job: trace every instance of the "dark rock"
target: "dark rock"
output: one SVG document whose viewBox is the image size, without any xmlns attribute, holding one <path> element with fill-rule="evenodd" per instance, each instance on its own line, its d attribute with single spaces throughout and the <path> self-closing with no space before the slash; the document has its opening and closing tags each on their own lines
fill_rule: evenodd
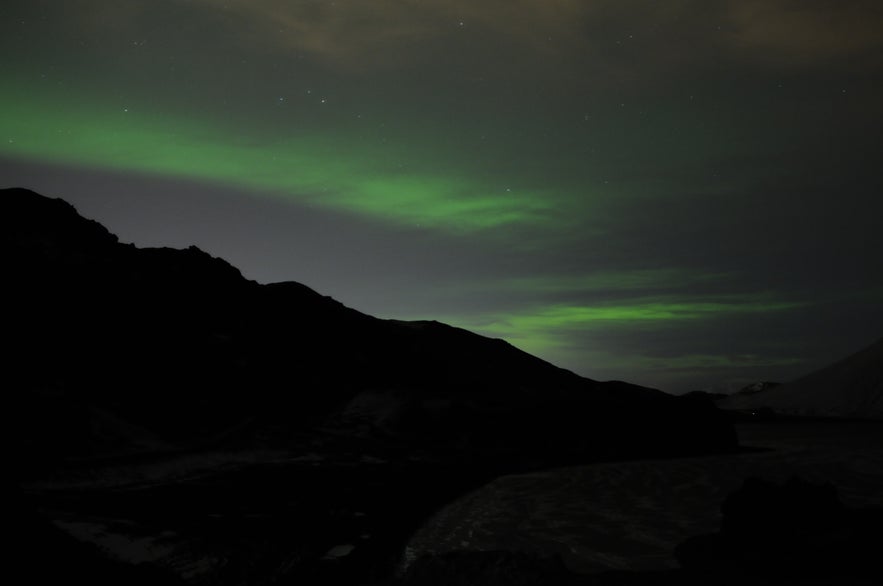
<svg viewBox="0 0 883 586">
<path fill-rule="evenodd" d="M 880 530 L 883 525 L 883 516 L 878 509 L 850 510 L 842 505 L 833 486 L 813 484 L 796 477 L 781 485 L 750 477 L 739 490 L 727 497 L 721 507 L 723 516 L 720 533 L 691 538 L 677 547 L 676 556 L 680 564 L 687 569 L 716 573 L 803 578 L 815 576 L 883 577 L 877 561 L 877 552 L 883 550 L 883 541 Z"/>
<path fill-rule="evenodd" d="M 559 557 L 542 557 L 528 553 L 507 551 L 457 551 L 443 554 L 423 557 L 415 561 L 408 569 L 400 581 L 401 586 L 551 586 L 581 584 L 585 583 L 567 569 Z"/>
<path fill-rule="evenodd" d="M 134 586 L 177 586 L 185 584 L 169 571 L 148 563 L 130 564 L 112 559 L 93 545 L 79 542 L 54 525 L 19 494 L 7 501 L 8 513 L 5 517 L 5 528 L 7 536 L 5 572 L 10 583 L 39 585 L 48 584 L 87 584 L 95 586 L 116 586 L 122 584 Z"/>
<path fill-rule="evenodd" d="M 829 534 L 838 530 L 844 521 L 844 508 L 839 500 L 836 489 L 831 484 L 819 485 L 810 483 L 798 477 L 793 477 L 781 486 L 758 478 L 748 478 L 741 489 L 728 497 L 722 505 L 722 519 L 721 532 L 724 537 L 735 542 L 752 543 L 762 549 L 795 545 L 799 547 L 813 536 Z"/>
</svg>

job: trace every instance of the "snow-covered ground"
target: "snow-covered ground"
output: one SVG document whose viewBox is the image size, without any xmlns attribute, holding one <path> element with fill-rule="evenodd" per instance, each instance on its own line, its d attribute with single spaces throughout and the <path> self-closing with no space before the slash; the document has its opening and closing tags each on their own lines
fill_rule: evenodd
<svg viewBox="0 0 883 586">
<path fill-rule="evenodd" d="M 560 553 L 570 569 L 586 573 L 608 569 L 653 570 L 677 567 L 672 549 L 689 536 L 716 531 L 719 527 L 721 501 L 751 475 L 780 482 L 795 474 L 814 482 L 832 482 L 838 489 L 842 501 L 850 506 L 883 505 L 883 425 L 871 423 L 804 422 L 789 424 L 744 424 L 738 429 L 744 446 L 768 448 L 771 450 L 709 457 L 596 464 L 502 477 L 440 510 L 409 542 L 406 558 L 413 559 L 425 553 L 463 549 L 484 550 L 507 549 Z"/>
</svg>

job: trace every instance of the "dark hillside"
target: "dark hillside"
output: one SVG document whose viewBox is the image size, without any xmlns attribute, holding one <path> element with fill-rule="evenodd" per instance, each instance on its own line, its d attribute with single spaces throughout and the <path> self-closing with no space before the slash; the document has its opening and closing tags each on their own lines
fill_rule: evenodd
<svg viewBox="0 0 883 586">
<path fill-rule="evenodd" d="M 167 448 L 198 447 L 225 440 L 229 447 L 285 446 L 292 433 L 319 427 L 349 437 L 374 437 L 450 457 L 541 464 L 573 460 L 710 451 L 733 448 L 735 434 L 712 407 L 625 383 L 599 383 L 558 368 L 504 343 L 436 322 L 406 322 L 371 318 L 295 282 L 264 285 L 244 279 L 235 267 L 198 249 L 139 248 L 121 243 L 100 224 L 83 218 L 67 203 L 21 189 L 3 190 L 3 249 L 8 258 L 6 277 L 15 367 L 16 435 L 28 463 Z"/>
</svg>

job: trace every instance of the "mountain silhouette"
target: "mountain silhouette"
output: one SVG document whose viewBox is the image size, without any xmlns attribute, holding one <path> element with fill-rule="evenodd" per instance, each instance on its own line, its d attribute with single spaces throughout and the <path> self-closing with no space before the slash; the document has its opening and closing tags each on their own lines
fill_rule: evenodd
<svg viewBox="0 0 883 586">
<path fill-rule="evenodd" d="M 287 447 L 318 429 L 348 441 L 376 441 L 446 459 L 473 459 L 532 466 L 579 460 L 708 452 L 733 448 L 737 440 L 732 427 L 714 407 L 623 382 L 597 382 L 551 365 L 506 343 L 433 321 L 381 320 L 353 310 L 296 282 L 261 284 L 245 279 L 235 267 L 198 249 L 140 248 L 124 243 L 98 223 L 81 217 L 70 204 L 23 189 L 2 189 L 2 227 L 12 352 L 11 423 L 22 467 L 44 466 L 63 461 L 206 447 Z"/>
<path fill-rule="evenodd" d="M 755 393 L 739 393 L 722 400 L 717 404 L 724 409 L 748 410 L 770 409 L 774 412 L 791 415 L 850 417 L 854 418 L 883 419 L 883 337 L 870 346 L 833 364 L 784 385 L 766 388 Z"/>
</svg>

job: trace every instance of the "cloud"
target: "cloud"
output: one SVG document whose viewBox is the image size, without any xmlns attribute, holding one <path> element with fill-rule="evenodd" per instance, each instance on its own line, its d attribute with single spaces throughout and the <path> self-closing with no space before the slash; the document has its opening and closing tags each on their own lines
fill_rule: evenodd
<svg viewBox="0 0 883 586">
<path fill-rule="evenodd" d="M 643 70 L 656 68 L 669 69 L 697 62 L 710 62 L 723 56 L 765 60 L 773 64 L 816 64 L 869 52 L 883 45 L 883 10 L 876 1 L 784 0 L 674 0 L 661 3 L 615 0 L 376 0 L 372 2 L 345 1 L 229 0 L 221 8 L 214 0 L 196 0 L 212 13 L 234 15 L 233 23 L 244 41 L 272 46 L 278 49 L 303 51 L 327 62 L 347 67 L 384 67 L 438 57 L 440 47 L 457 51 L 457 44 L 472 35 L 481 40 L 467 47 L 506 47 L 512 57 L 553 56 L 584 65 L 608 66 L 613 62 Z"/>
<path fill-rule="evenodd" d="M 805 359 L 784 355 L 732 354 L 676 353 L 669 356 L 656 356 L 647 354 L 638 349 L 625 350 L 619 349 L 614 352 L 598 349 L 578 354 L 574 350 L 572 360 L 573 364 L 581 364 L 589 370 L 588 375 L 601 380 L 623 379 L 672 392 L 680 393 L 701 388 L 718 391 L 732 392 L 760 379 L 786 380 L 792 378 L 794 373 L 805 369 Z"/>
<path fill-rule="evenodd" d="M 76 3 L 60 3 L 47 0 L 10 0 L 11 16 L 29 15 L 30 20 L 56 19 L 69 32 L 102 34 L 102 38 L 132 39 L 153 31 L 171 34 L 217 36 L 217 50 L 274 52 L 310 58 L 350 73 L 394 68 L 405 65 L 427 66 L 455 58 L 464 65 L 490 57 L 506 57 L 493 63 L 495 68 L 534 68 L 537 72 L 556 65 L 569 65 L 572 76 L 612 76 L 630 81 L 716 64 L 722 59 L 763 63 L 776 67 L 809 67 L 869 60 L 879 66 L 883 35 L 883 6 L 875 0 L 669 0 L 661 2 L 630 0 L 375 0 L 366 3 L 353 0 L 124 0 L 81 0 Z"/>
<path fill-rule="evenodd" d="M 550 37 L 564 43 L 576 33 L 573 23 L 585 10 L 585 3 L 574 0 L 486 0 L 479 2 L 468 0 L 377 0 L 370 2 L 329 1 L 292 2 L 285 0 L 229 0 L 222 10 L 236 15 L 240 33 L 246 41 L 274 45 L 278 48 L 304 51 L 323 60 L 340 65 L 381 67 L 425 57 L 422 50 L 441 38 L 467 34 L 489 34 L 539 46 Z M 198 0 L 208 9 L 216 13 L 221 9 L 211 0 Z"/>
<path fill-rule="evenodd" d="M 844 1 L 820 0 L 740 0 L 726 3 L 726 16 L 729 22 L 729 42 L 733 48 L 747 51 L 780 63 L 801 65 L 824 64 L 831 60 L 867 54 L 883 47 L 883 6 L 877 1 L 856 0 Z"/>
<path fill-rule="evenodd" d="M 444 321 L 468 328 L 488 336 L 503 338 L 521 348 L 540 355 L 571 346 L 574 336 L 595 335 L 606 335 L 611 332 L 666 330 L 677 324 L 690 323 L 709 323 L 715 320 L 743 316 L 776 314 L 805 307 L 807 303 L 776 298 L 765 294 L 695 296 L 670 294 L 650 297 L 646 296 L 604 301 L 587 301 L 581 304 L 563 303 L 520 307 L 506 312 L 483 312 L 462 316 L 446 316 Z"/>
</svg>

